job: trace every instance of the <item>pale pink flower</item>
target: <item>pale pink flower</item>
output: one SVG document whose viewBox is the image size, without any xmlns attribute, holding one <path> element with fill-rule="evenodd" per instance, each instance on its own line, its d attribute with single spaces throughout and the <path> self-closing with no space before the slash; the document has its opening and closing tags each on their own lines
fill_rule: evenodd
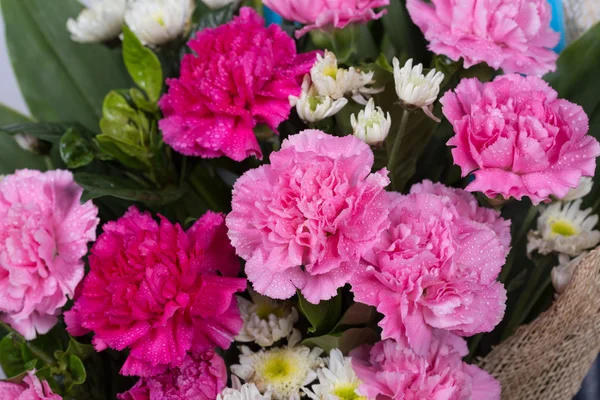
<svg viewBox="0 0 600 400">
<path fill-rule="evenodd" d="M 353 136 L 334 137 L 317 130 L 306 130 L 285 140 L 280 151 L 271 154 L 271 163 L 245 173 L 234 185 L 232 211 L 227 218 L 230 239 L 238 254 L 247 261 L 245 271 L 255 290 L 264 295 L 278 299 L 292 298 L 298 288 L 311 303 L 331 298 L 339 288 L 346 284 L 358 265 L 360 259 L 379 239 L 379 235 L 388 225 L 388 200 L 384 187 L 389 184 L 386 170 L 370 173 L 375 158 L 369 146 Z"/>
<path fill-rule="evenodd" d="M 0 400 L 62 400 L 61 396 L 53 393 L 47 381 L 39 379 L 35 374 L 35 370 L 28 372 L 21 384 L 3 381 L 0 381 Z"/>
<path fill-rule="evenodd" d="M 405 341 L 396 342 L 390 339 L 376 343 L 374 346 L 364 346 L 351 352 L 353 370 L 362 382 L 357 390 L 359 394 L 370 399 L 385 400 L 401 399 L 454 400 L 499 400 L 501 392 L 500 383 L 482 369 L 462 362 L 462 357 L 468 354 L 466 342 L 461 338 L 448 333 L 437 331 L 426 353 L 422 355 L 415 353 Z"/>
<path fill-rule="evenodd" d="M 235 278 L 239 270 L 239 262 L 227 238 L 223 215 L 208 212 L 186 232 L 177 224 L 172 224 L 162 216 L 159 225 L 149 213 L 141 213 L 132 206 L 124 216 L 105 225 L 89 256 L 90 271 L 84 279 L 73 308 L 64 315 L 68 331 L 73 335 L 81 335 L 91 331 L 95 334 L 93 343 L 98 352 L 109 347 L 120 351 L 129 349 L 129 355 L 121 371 L 125 375 L 152 376 L 181 365 L 188 351 L 199 351 L 216 346 L 227 349 L 243 325 L 236 302 L 234 293 L 246 290 L 246 279 Z"/>
<path fill-rule="evenodd" d="M 432 0 L 428 2 L 421 0 L 407 0 L 407 7 L 412 20 L 422 30 L 429 43 L 429 49 L 437 54 L 443 54 L 455 61 L 463 58 L 466 69 L 483 61 L 495 69 L 503 69 L 505 73 L 520 73 L 540 76 L 556 69 L 557 54 L 551 49 L 559 43 L 560 35 L 550 28 L 551 8 L 547 0 Z"/>
<path fill-rule="evenodd" d="M 389 0 L 264 0 L 264 4 L 286 19 L 291 21 L 303 23 L 306 26 L 296 32 L 296 37 L 299 38 L 308 32 L 315 29 L 330 29 L 334 27 L 341 29 L 352 23 L 365 23 L 369 21 L 381 18 L 386 12 L 386 9 L 376 13 L 375 9 L 379 7 L 385 7 L 389 5 Z"/>
<path fill-rule="evenodd" d="M 179 78 L 168 80 L 169 89 L 159 102 L 165 118 L 158 123 L 163 132 L 165 142 L 182 154 L 210 158 L 225 156 L 240 161 L 250 156 L 263 157 L 253 129 L 257 124 L 264 124 L 274 131 L 289 116 L 291 108 L 289 96 L 300 96 L 302 77 L 310 70 L 316 59 L 316 53 L 297 54 L 294 40 L 277 25 L 265 27 L 263 19 L 250 7 L 243 7 L 239 15 L 230 22 L 213 29 L 204 29 L 188 43 L 194 54 L 184 55 Z"/>
<path fill-rule="evenodd" d="M 43 173 L 38 171 L 21 170 L 0 180 L 0 319 L 11 326 L 29 340 L 34 339 L 37 334 L 47 333 L 56 323 L 62 307 L 66 304 L 68 297 L 73 297 L 76 288 L 84 274 L 84 264 L 82 257 L 86 255 L 88 242 L 95 240 L 98 221 L 96 208 L 91 201 L 80 204 L 83 189 L 74 182 L 72 174 L 68 171 L 56 170 Z"/>
<path fill-rule="evenodd" d="M 525 195 L 535 204 L 549 200 L 551 195 L 561 198 L 565 196 L 571 188 L 577 187 L 581 177 L 595 175 L 596 157 L 600 155 L 600 143 L 588 134 L 588 117 L 580 106 L 557 98 L 557 93 L 538 77 L 525 77 L 513 74 L 501 76 L 488 83 L 482 83 L 475 79 L 463 79 L 454 91 L 448 91 L 441 100 L 443 112 L 453 126 L 455 134 L 449 141 L 455 163 L 461 167 L 464 177 L 472 172 L 476 179 L 465 188 L 471 192 L 479 191 L 491 198 L 500 195 L 506 199 L 513 197 L 520 200 Z"/>
<path fill-rule="evenodd" d="M 355 274 L 351 282 L 356 301 L 375 306 L 384 317 L 380 324 L 383 329 L 382 338 L 393 338 L 398 341 L 405 340 L 421 355 L 429 348 L 435 328 L 451 331 L 462 336 L 491 331 L 501 320 L 505 309 L 506 293 L 502 284 L 496 281 L 506 256 L 506 250 L 497 234 L 487 225 L 459 215 L 448 197 L 427 193 L 417 193 L 404 196 L 397 193 L 390 193 L 391 200 L 390 225 L 378 244 L 364 258 L 364 267 L 362 272 Z"/>
<path fill-rule="evenodd" d="M 148 378 L 142 378 L 128 391 L 117 396 L 118 400 L 214 400 L 225 387 L 227 382 L 227 372 L 224 360 L 212 350 L 208 349 L 196 355 L 186 355 L 180 366 L 170 369 L 159 375 Z"/>
<path fill-rule="evenodd" d="M 445 197 L 452 205 L 454 209 L 456 217 L 461 218 L 461 217 L 468 218 L 474 221 L 482 223 L 488 226 L 497 234 L 500 241 L 504 247 L 508 256 L 510 250 L 511 238 L 511 220 L 502 218 L 499 211 L 489 208 L 481 207 L 474 196 L 470 193 L 464 190 L 445 186 L 440 183 L 434 183 L 428 180 L 426 180 L 418 184 L 413 185 L 410 190 L 410 193 L 430 193 Z"/>
</svg>

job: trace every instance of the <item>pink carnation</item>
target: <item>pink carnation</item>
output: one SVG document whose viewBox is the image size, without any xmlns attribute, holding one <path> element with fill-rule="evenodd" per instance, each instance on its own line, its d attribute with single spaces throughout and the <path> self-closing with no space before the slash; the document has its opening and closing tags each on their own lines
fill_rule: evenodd
<svg viewBox="0 0 600 400">
<path fill-rule="evenodd" d="M 62 400 L 62 397 L 53 393 L 49 385 L 45 380 L 41 380 L 35 375 L 35 371 L 29 371 L 22 384 L 13 383 L 4 381 L 0 381 L 0 400 Z"/>
<path fill-rule="evenodd" d="M 496 233 L 501 243 L 504 246 L 507 256 L 510 250 L 511 238 L 511 221 L 501 217 L 500 212 L 489 208 L 480 207 L 474 196 L 465 190 L 448 187 L 440 183 L 432 183 L 428 179 L 419 184 L 416 184 L 411 187 L 410 193 L 428 193 L 443 196 L 452 205 L 457 218 L 463 217 L 485 224 Z"/>
<path fill-rule="evenodd" d="M 358 265 L 360 259 L 378 240 L 380 233 L 389 226 L 387 197 L 384 187 L 389 184 L 386 170 L 371 174 L 374 158 L 369 146 L 353 136 L 334 137 L 317 130 L 306 130 L 285 140 L 280 151 L 271 154 L 271 163 L 245 173 L 234 185 L 232 211 L 227 218 L 230 238 L 239 255 L 246 260 L 246 274 L 257 292 L 273 298 L 282 299 L 292 297 L 298 287 L 309 302 L 316 303 L 334 296 L 338 288 L 346 284 Z"/>
<path fill-rule="evenodd" d="M 561 36 L 550 28 L 551 8 L 547 0 L 498 0 L 494 1 L 482 0 L 432 0 L 428 2 L 421 0 L 407 0 L 407 7 L 412 20 L 422 30 L 429 43 L 429 49 L 437 54 L 443 54 L 455 61 L 462 57 L 466 68 L 484 62 L 495 69 L 502 68 L 505 73 L 517 73 L 541 75 L 556 69 L 557 54 L 551 49 L 557 45 Z"/>
<path fill-rule="evenodd" d="M 170 369 L 159 375 L 148 378 L 141 378 L 131 390 L 117 396 L 119 400 L 214 400 L 219 393 L 223 390 L 227 382 L 227 373 L 224 360 L 212 350 L 207 350 L 197 355 L 186 355 L 180 366 Z"/>
<path fill-rule="evenodd" d="M 89 260 L 91 270 L 85 278 L 73 309 L 65 314 L 68 331 L 75 336 L 91 331 L 95 333 L 94 344 L 98 352 L 108 347 L 121 351 L 127 348 L 131 351 L 120 373 L 127 375 L 152 376 L 181 365 L 188 351 L 199 351 L 212 346 L 227 348 L 242 326 L 234 295 L 246 288 L 246 279 L 232 278 L 239 272 L 239 263 L 231 246 L 227 241 L 223 215 L 208 212 L 185 233 L 180 226 L 162 218 L 159 225 L 148 213 L 141 213 L 133 206 L 121 219 L 104 225 L 104 232 L 93 246 Z"/>
<path fill-rule="evenodd" d="M 452 331 L 462 336 L 491 331 L 501 320 L 505 309 L 506 293 L 504 287 L 496 279 L 505 260 L 506 250 L 497 234 L 487 225 L 458 214 L 449 197 L 426 193 L 417 193 L 406 196 L 391 192 L 390 228 L 383 234 L 382 239 L 365 258 L 365 269 L 355 276 L 351 282 L 356 301 L 375 306 L 385 317 L 379 324 L 383 329 L 382 338 L 393 338 L 398 341 L 406 340 L 417 353 L 423 354 L 429 347 L 435 328 Z"/>
<path fill-rule="evenodd" d="M 462 362 L 462 357 L 468 354 L 466 343 L 463 339 L 454 335 L 438 331 L 425 355 L 416 354 L 404 341 L 385 340 L 372 346 L 364 346 L 351 352 L 353 369 L 362 383 L 357 390 L 360 394 L 370 399 L 384 400 L 401 399 L 456 400 L 499 400 L 501 392 L 500 383 L 486 372 L 475 366 Z"/>
<path fill-rule="evenodd" d="M 34 339 L 37 333 L 45 334 L 56 324 L 58 316 L 68 297 L 73 297 L 75 289 L 84 276 L 84 263 L 82 258 L 87 252 L 87 243 L 96 238 L 97 210 L 91 201 L 80 204 L 82 189 L 74 182 L 71 172 L 58 170 L 44 173 L 37 171 L 21 170 L 0 180 L 0 319 L 11 326 L 29 340 Z"/>
<path fill-rule="evenodd" d="M 441 100 L 444 114 L 453 125 L 455 134 L 448 142 L 448 146 L 456 146 L 452 150 L 455 164 L 461 166 L 463 177 L 474 171 L 475 179 L 466 190 L 483 192 L 489 197 L 500 195 L 507 199 L 513 197 L 520 200 L 524 196 L 528 196 L 534 204 L 549 200 L 551 195 L 561 198 L 565 196 L 570 188 L 576 188 L 582 176 L 594 176 L 595 158 L 600 155 L 600 146 L 597 140 L 586 134 L 588 130 L 588 118 L 581 107 L 562 99 L 557 99 L 557 93 L 539 78 L 516 75 L 507 75 L 496 78 L 493 82 L 482 83 L 475 79 L 463 79 L 454 91 L 448 91 Z"/>
<path fill-rule="evenodd" d="M 262 152 L 252 129 L 258 124 L 265 124 L 274 130 L 289 116 L 291 107 L 288 96 L 299 96 L 301 89 L 299 79 L 310 70 L 316 59 L 316 53 L 297 54 L 294 41 L 277 24 L 266 28 L 263 19 L 250 8 L 244 7 L 233 21 L 213 29 L 205 29 L 187 44 L 195 53 L 184 56 L 181 65 L 180 78 L 168 80 L 170 88 L 159 102 L 165 117 L 160 123 L 165 142 L 182 154 L 210 158 L 225 156 L 240 161 L 252 155 L 262 158 Z"/>
<path fill-rule="evenodd" d="M 363 23 L 381 18 L 386 12 L 386 9 L 376 13 L 374 8 L 389 6 L 389 0 L 264 0 L 264 4 L 288 20 L 302 23 L 307 26 L 296 32 L 296 37 L 299 38 L 311 30 L 334 27 L 341 29 L 352 23 Z"/>
</svg>

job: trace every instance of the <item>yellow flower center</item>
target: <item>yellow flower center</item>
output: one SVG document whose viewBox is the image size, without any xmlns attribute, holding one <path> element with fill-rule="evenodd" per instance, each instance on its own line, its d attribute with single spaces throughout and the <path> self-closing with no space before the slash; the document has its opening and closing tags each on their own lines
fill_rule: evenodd
<svg viewBox="0 0 600 400">
<path fill-rule="evenodd" d="M 160 26 L 165 27 L 165 22 L 164 18 L 162 14 L 157 14 L 154 18 L 155 20 Z"/>
<path fill-rule="evenodd" d="M 273 304 L 270 304 L 266 302 L 262 302 L 257 304 L 256 313 L 259 318 L 263 320 L 267 320 L 270 314 L 272 314 L 279 318 L 285 317 L 285 311 L 283 307 L 279 307 Z"/>
<path fill-rule="evenodd" d="M 330 66 L 326 66 L 323 70 L 323 75 L 328 76 L 334 79 L 336 79 L 338 70 L 336 67 Z"/>
<path fill-rule="evenodd" d="M 578 234 L 577 228 L 567 220 L 561 219 L 562 220 L 557 220 L 551 223 L 551 231 L 553 235 L 559 235 L 567 237 L 573 236 Z"/>
<path fill-rule="evenodd" d="M 275 351 L 264 363 L 262 370 L 262 376 L 270 382 L 272 383 L 277 382 L 284 382 L 289 380 L 293 375 L 297 373 L 297 367 L 288 359 L 286 359 L 284 354 L 279 354 Z"/>
<path fill-rule="evenodd" d="M 357 385 L 348 383 L 341 385 L 337 385 L 334 389 L 333 394 L 342 400 L 366 400 L 366 397 L 360 396 L 356 393 Z"/>
</svg>

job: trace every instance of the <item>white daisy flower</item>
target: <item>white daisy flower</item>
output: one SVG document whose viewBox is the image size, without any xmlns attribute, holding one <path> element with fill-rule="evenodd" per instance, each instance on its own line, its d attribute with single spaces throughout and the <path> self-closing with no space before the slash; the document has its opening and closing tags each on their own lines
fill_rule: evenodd
<svg viewBox="0 0 600 400">
<path fill-rule="evenodd" d="M 302 86 L 302 92 L 299 98 L 294 96 L 290 96 L 290 103 L 295 106 L 298 114 L 303 121 L 308 122 L 317 122 L 334 115 L 342 109 L 346 105 L 348 101 L 346 98 L 342 98 L 335 100 L 328 96 L 320 96 L 317 92 L 315 88 L 311 83 L 311 79 L 309 75 L 305 75 Z"/>
<path fill-rule="evenodd" d="M 232 376 L 232 388 L 226 388 L 217 396 L 216 400 L 271 400 L 271 391 L 264 392 L 266 393 L 262 395 L 256 386 L 257 385 L 245 383 L 243 386 L 240 381 L 236 376 Z"/>
<path fill-rule="evenodd" d="M 321 96 L 328 96 L 335 100 L 341 99 L 346 95 L 351 95 L 354 100 L 361 104 L 366 104 L 366 100 L 364 96 L 381 92 L 384 88 L 371 88 L 366 86 L 373 83 L 374 72 L 363 72 L 353 67 L 348 69 L 338 68 L 337 60 L 335 54 L 325 50 L 325 56 L 317 55 L 317 61 L 311 69 L 310 74 L 312 82 L 317 92 Z"/>
<path fill-rule="evenodd" d="M 369 145 L 379 145 L 384 141 L 388 134 L 391 127 L 391 118 L 388 111 L 387 116 L 380 107 L 375 108 L 374 100 L 371 98 L 364 109 L 359 112 L 358 117 L 354 114 L 351 115 L 351 125 L 353 129 L 353 135 Z"/>
<path fill-rule="evenodd" d="M 326 367 L 320 368 L 317 372 L 319 384 L 312 385 L 312 391 L 305 389 L 305 393 L 313 400 L 365 400 L 368 398 L 358 395 L 357 390 L 361 383 L 354 371 L 351 364 L 351 358 L 343 356 L 342 352 L 338 349 L 333 349 L 330 353 L 330 357 L 324 359 Z"/>
<path fill-rule="evenodd" d="M 579 182 L 578 187 L 570 189 L 568 193 L 560 200 L 565 201 L 571 201 L 579 199 L 584 197 L 592 191 L 593 185 L 593 181 L 592 177 L 582 177 Z"/>
<path fill-rule="evenodd" d="M 258 294 L 252 290 L 249 290 L 252 300 L 251 302 L 246 299 L 238 296 L 238 306 L 244 323 L 242 328 L 235 340 L 239 342 L 254 342 L 263 347 L 267 347 L 280 340 L 289 336 L 292 332 L 294 323 L 298 320 L 298 314 L 297 310 L 286 303 L 280 302 Z"/>
<path fill-rule="evenodd" d="M 84 43 L 94 43 L 108 41 L 117 38 L 121 32 L 127 5 L 126 0 L 96 0 L 90 4 L 90 7 L 82 10 L 76 19 L 69 18 L 66 25 L 73 41 Z"/>
<path fill-rule="evenodd" d="M 573 274 L 578 266 L 588 253 L 589 252 L 584 252 L 579 256 L 571 260 L 570 257 L 564 254 L 559 254 L 559 265 L 552 269 L 551 274 L 552 283 L 557 293 L 560 294 L 564 293 L 569 283 L 571 282 Z"/>
<path fill-rule="evenodd" d="M 319 357 L 323 350 L 317 348 L 310 349 L 305 346 L 298 346 L 301 338 L 298 330 L 294 330 L 288 341 L 288 346 L 280 348 L 273 348 L 255 353 L 245 346 L 241 346 L 240 364 L 232 365 L 231 372 L 248 383 L 254 384 L 262 394 L 270 390 L 274 400 L 300 400 L 301 390 L 317 378 L 316 369 L 322 366 L 324 361 Z"/>
<path fill-rule="evenodd" d="M 210 8 L 212 9 L 216 9 L 221 8 L 229 4 L 233 3 L 234 0 L 202 0 L 202 2 Z"/>
<path fill-rule="evenodd" d="M 439 94 L 440 89 L 440 85 L 444 79 L 444 74 L 433 69 L 425 76 L 422 73 L 423 65 L 419 64 L 413 67 L 412 64 L 413 60 L 409 59 L 404 66 L 400 68 L 399 60 L 394 57 L 393 64 L 395 86 L 397 95 L 404 105 L 413 106 L 417 108 L 421 108 L 428 116 L 438 122 L 441 121 L 432 114 L 432 105 L 436 100 Z"/>
<path fill-rule="evenodd" d="M 183 37 L 187 32 L 191 25 L 191 19 L 195 8 L 195 4 L 194 0 L 130 0 L 130 4 L 125 15 L 125 21 L 128 26 L 144 45 L 155 46 L 163 45 L 169 42 Z"/>
<path fill-rule="evenodd" d="M 528 237 L 527 251 L 531 254 L 534 250 L 543 255 L 554 252 L 566 254 L 572 256 L 577 256 L 600 243 L 600 231 L 593 230 L 599 220 L 597 215 L 590 215 L 592 209 L 580 210 L 582 199 L 568 203 L 556 202 L 545 208 L 538 219 L 537 230 L 529 232 Z"/>
</svg>

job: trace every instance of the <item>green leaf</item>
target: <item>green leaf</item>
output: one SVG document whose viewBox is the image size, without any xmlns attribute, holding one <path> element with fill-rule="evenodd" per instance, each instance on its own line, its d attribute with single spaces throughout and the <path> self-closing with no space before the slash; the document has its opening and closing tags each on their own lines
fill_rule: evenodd
<svg viewBox="0 0 600 400">
<path fill-rule="evenodd" d="M 416 62 L 427 62 L 428 54 L 426 49 L 427 43 L 421 31 L 412 21 L 406 8 L 406 0 L 390 0 L 390 5 L 386 8 L 388 13 L 381 18 L 386 31 L 398 53 L 404 55 L 406 59 L 410 58 L 414 58 Z"/>
<path fill-rule="evenodd" d="M 87 137 L 91 136 L 88 130 L 82 125 L 76 122 L 25 122 L 21 123 L 9 124 L 0 127 L 0 131 L 11 135 L 22 134 L 27 134 L 51 143 L 59 143 L 62 137 L 69 129 L 73 129 L 85 133 Z"/>
<path fill-rule="evenodd" d="M 0 0 L 5 23 L 7 43 L 12 65 L 25 100 L 33 116 L 40 121 L 60 121 L 77 120 L 90 129 L 95 128 L 101 115 L 102 99 L 110 89 L 132 86 L 123 65 L 121 56 L 117 50 L 111 50 L 101 44 L 82 44 L 71 41 L 65 25 L 68 18 L 77 16 L 82 7 L 77 0 L 61 0 L 59 6 L 56 1 L 38 0 Z"/>
<path fill-rule="evenodd" d="M 352 350 L 364 344 L 373 344 L 379 340 L 379 335 L 372 328 L 352 328 L 340 333 L 326 335 L 305 339 L 302 344 L 309 347 L 318 347 L 322 349 L 327 353 L 336 348 L 340 350 L 342 353 L 347 354 Z"/>
<path fill-rule="evenodd" d="M 89 200 L 106 196 L 110 196 L 126 200 L 137 201 L 152 205 L 166 205 L 174 202 L 180 199 L 186 192 L 184 189 L 174 188 L 168 188 L 160 190 L 154 190 L 142 187 L 136 182 L 128 179 L 106 176 L 83 172 L 79 172 L 74 175 L 76 182 L 85 189 L 82 198 L 82 202 Z"/>
<path fill-rule="evenodd" d="M 85 368 L 83 363 L 80 358 L 75 355 L 69 355 L 69 372 L 73 379 L 73 384 L 80 385 L 85 382 L 87 376 Z"/>
<path fill-rule="evenodd" d="M 83 360 L 85 360 L 96 352 L 93 346 L 91 345 L 80 343 L 72 337 L 70 337 L 68 347 L 64 354 L 67 355 L 74 355 L 78 357 Z"/>
<path fill-rule="evenodd" d="M 159 108 L 156 102 L 152 102 L 147 99 L 143 92 L 136 88 L 131 88 L 129 94 L 136 107 L 141 110 L 145 111 L 149 113 L 155 113 L 159 111 Z"/>
<path fill-rule="evenodd" d="M 17 169 L 29 168 L 30 169 L 45 170 L 46 166 L 43 158 L 25 150 L 18 146 L 13 137 L 4 133 L 0 132 L 0 174 L 12 174 Z M 5 106 L 0 104 L 0 126 L 11 124 L 28 122 L 30 119 Z"/>
<path fill-rule="evenodd" d="M 163 82 L 163 75 L 161 65 L 159 59 L 153 51 L 143 45 L 141 42 L 127 26 L 123 26 L 123 56 L 126 67 L 131 77 L 138 86 L 146 92 L 150 101 L 157 102 L 161 94 Z"/>
<path fill-rule="evenodd" d="M 333 349 L 339 348 L 340 338 L 341 340 L 341 334 L 334 334 L 330 335 L 326 335 L 304 339 L 301 343 L 303 345 L 311 348 L 315 347 L 319 347 L 327 353 L 328 353 Z"/>
<path fill-rule="evenodd" d="M 228 5 L 218 9 L 214 10 L 210 10 L 205 13 L 199 18 L 198 22 L 194 28 L 190 33 L 189 38 L 195 37 L 197 33 L 205 29 L 210 28 L 214 28 L 224 24 L 230 21 L 233 17 L 234 12 L 236 8 L 235 2 Z"/>
<path fill-rule="evenodd" d="M 23 338 L 11 332 L 0 341 L 0 365 L 8 378 L 17 376 L 25 371 L 27 371 L 26 364 L 29 360 L 24 359 L 23 352 L 24 352 L 25 342 Z"/>
<path fill-rule="evenodd" d="M 94 159 L 94 152 L 91 143 L 84 139 L 79 132 L 71 128 L 61 138 L 59 147 L 61 156 L 68 168 L 72 169 L 81 167 L 91 163 Z"/>
<path fill-rule="evenodd" d="M 322 301 L 318 304 L 313 304 L 309 302 L 298 292 L 298 303 L 301 313 L 305 316 L 312 326 L 307 331 L 316 335 L 330 333 L 337 324 L 340 319 L 342 311 L 342 297 L 338 290 L 338 295 L 327 301 Z"/>
</svg>

